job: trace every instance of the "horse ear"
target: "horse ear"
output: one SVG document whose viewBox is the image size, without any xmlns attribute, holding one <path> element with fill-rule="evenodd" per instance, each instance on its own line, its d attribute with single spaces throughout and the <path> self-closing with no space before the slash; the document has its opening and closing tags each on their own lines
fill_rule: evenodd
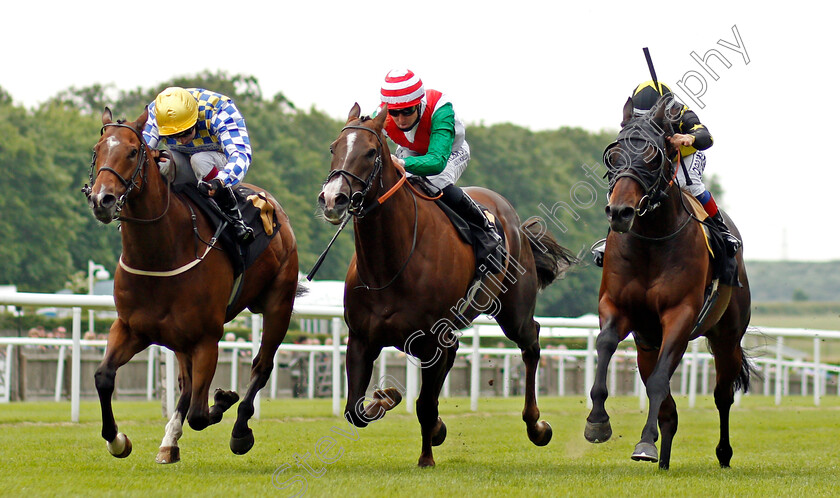
<svg viewBox="0 0 840 498">
<path fill-rule="evenodd" d="M 628 97 L 623 109 L 623 119 L 621 125 L 622 127 L 633 118 L 633 103 L 632 98 Z"/>
<path fill-rule="evenodd" d="M 662 123 L 664 119 L 666 109 L 670 100 L 670 96 L 661 96 L 655 105 L 655 111 L 653 115 L 653 119 L 657 122 Z"/>
<path fill-rule="evenodd" d="M 111 110 L 107 107 L 105 107 L 101 117 L 103 125 L 111 123 L 113 121 L 112 114 Z"/>
<path fill-rule="evenodd" d="M 134 122 L 134 127 L 139 130 L 142 131 L 144 128 L 148 119 L 148 104 L 144 109 L 144 110 L 140 117 Z"/>
<path fill-rule="evenodd" d="M 381 130 L 384 126 L 385 121 L 388 115 L 388 107 L 387 103 L 383 104 L 375 118 L 374 118 L 373 122 L 377 130 Z"/>
<path fill-rule="evenodd" d="M 349 112 L 347 121 L 348 123 L 353 120 L 358 119 L 359 119 L 361 112 L 360 105 L 356 102 Z"/>
</svg>

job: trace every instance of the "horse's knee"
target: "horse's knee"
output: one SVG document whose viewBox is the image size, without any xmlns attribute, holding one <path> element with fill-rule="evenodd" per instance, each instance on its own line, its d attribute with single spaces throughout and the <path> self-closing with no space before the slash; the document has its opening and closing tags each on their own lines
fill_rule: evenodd
<svg viewBox="0 0 840 498">
<path fill-rule="evenodd" d="M 346 420 L 356 427 L 361 428 L 365 428 L 369 424 L 369 420 L 350 406 L 345 408 L 344 416 Z"/>
<path fill-rule="evenodd" d="M 195 412 L 190 412 L 187 416 L 187 420 L 191 428 L 196 431 L 200 431 L 209 426 L 211 421 L 210 418 L 209 413 Z"/>
<path fill-rule="evenodd" d="M 95 386 L 99 393 L 104 393 L 113 392 L 115 381 L 115 372 L 111 369 L 104 366 L 101 366 L 96 369 L 94 376 Z"/>
</svg>

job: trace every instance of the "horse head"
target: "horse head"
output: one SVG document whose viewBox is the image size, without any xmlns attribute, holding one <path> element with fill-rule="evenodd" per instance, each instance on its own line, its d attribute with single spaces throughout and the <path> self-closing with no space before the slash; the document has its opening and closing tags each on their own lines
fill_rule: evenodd
<svg viewBox="0 0 840 498">
<path fill-rule="evenodd" d="M 383 108 L 375 118 L 360 117 L 360 108 L 357 102 L 351 109 L 345 126 L 337 138 L 329 147 L 332 155 L 330 173 L 323 185 L 318 198 L 319 208 L 324 218 L 331 223 L 336 225 L 342 222 L 348 215 L 358 214 L 369 197 L 373 197 L 378 189 L 372 188 L 377 180 L 382 183 L 381 176 L 383 161 L 390 161 L 390 155 L 382 137 L 382 131 L 387 115 L 387 107 Z"/>
<path fill-rule="evenodd" d="M 90 172 L 90 188 L 86 185 L 83 190 L 87 197 L 89 205 L 96 219 L 105 224 L 117 219 L 130 194 L 139 192 L 147 180 L 148 161 L 155 158 L 149 151 L 142 134 L 148 115 L 148 108 L 135 122 L 127 122 L 123 120 L 113 121 L 111 110 L 106 107 L 102 115 L 101 136 L 94 149 Z"/>
<path fill-rule="evenodd" d="M 643 116 L 633 116 L 633 108 L 632 99 L 628 99 L 624 107 L 622 126 L 616 140 L 604 150 L 604 163 L 607 167 L 610 185 L 609 202 L 605 210 L 612 230 L 621 233 L 629 231 L 637 215 L 642 216 L 656 208 L 667 196 L 665 192 L 669 186 L 674 174 L 670 159 L 672 150 L 666 138 L 673 134 L 671 122 L 666 113 L 672 101 L 670 96 L 661 98 L 650 112 Z"/>
</svg>

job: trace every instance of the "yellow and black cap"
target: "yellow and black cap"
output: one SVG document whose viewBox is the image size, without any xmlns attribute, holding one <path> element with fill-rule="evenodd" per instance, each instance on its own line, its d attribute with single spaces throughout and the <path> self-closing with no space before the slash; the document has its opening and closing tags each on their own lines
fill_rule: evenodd
<svg viewBox="0 0 840 498">
<path fill-rule="evenodd" d="M 673 94 L 669 86 L 660 82 L 657 87 L 651 79 L 638 85 L 634 90 L 632 95 L 633 109 L 634 115 L 638 116 L 643 115 L 652 109 L 661 96 Z"/>
</svg>

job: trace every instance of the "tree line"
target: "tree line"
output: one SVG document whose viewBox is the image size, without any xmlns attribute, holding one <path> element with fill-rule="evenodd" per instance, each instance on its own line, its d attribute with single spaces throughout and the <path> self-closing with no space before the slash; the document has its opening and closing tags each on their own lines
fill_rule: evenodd
<svg viewBox="0 0 840 498">
<path fill-rule="evenodd" d="M 344 122 L 315 109 L 299 109 L 281 93 L 268 98 L 263 96 L 256 78 L 246 75 L 206 72 L 165 82 L 156 88 L 123 90 L 101 85 L 66 90 L 32 110 L 15 105 L 10 94 L 0 89 L 0 284 L 16 284 L 21 291 L 52 292 L 70 286 L 83 293 L 88 259 L 104 265 L 113 273 L 120 251 L 120 239 L 115 223 L 104 227 L 93 218 L 81 189 L 88 179 L 93 147 L 100 134 L 102 108 L 109 106 L 115 116 L 135 120 L 161 89 L 168 86 L 202 87 L 228 95 L 235 100 L 247 122 L 253 148 L 253 161 L 246 180 L 271 192 L 288 212 L 299 246 L 301 271 L 307 273 L 336 230 L 316 216 L 316 199 L 330 166 L 329 144 L 336 138 Z M 596 311 L 601 270 L 589 264 L 588 247 L 607 233 L 607 224 L 602 211 L 607 201 L 600 158 L 604 147 L 614 139 L 614 131 L 595 133 L 576 128 L 536 131 L 512 124 L 467 125 L 467 137 L 473 157 L 459 185 L 481 185 L 500 192 L 513 203 L 523 221 L 536 215 L 561 244 L 582 255 L 585 263 L 543 292 L 538 302 L 537 315 L 575 316 Z M 339 237 L 318 274 L 319 279 L 343 279 L 354 248 L 350 231 Z"/>
</svg>

